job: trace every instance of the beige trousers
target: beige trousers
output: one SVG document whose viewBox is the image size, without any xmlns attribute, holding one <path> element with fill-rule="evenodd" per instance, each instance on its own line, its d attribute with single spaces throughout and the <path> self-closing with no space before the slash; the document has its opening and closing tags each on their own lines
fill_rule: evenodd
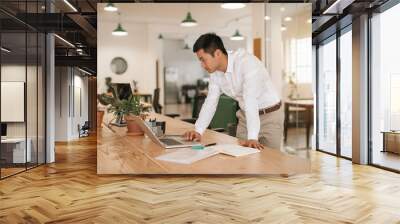
<svg viewBox="0 0 400 224">
<path fill-rule="evenodd" d="M 284 117 L 283 110 L 282 106 L 279 110 L 266 114 L 260 115 L 260 130 L 258 138 L 259 142 L 265 146 L 271 148 L 281 150 L 283 141 L 283 125 Z M 247 131 L 245 114 L 243 110 L 238 110 L 236 114 L 238 120 L 238 124 L 236 133 L 236 137 L 240 139 L 247 139 Z"/>
</svg>

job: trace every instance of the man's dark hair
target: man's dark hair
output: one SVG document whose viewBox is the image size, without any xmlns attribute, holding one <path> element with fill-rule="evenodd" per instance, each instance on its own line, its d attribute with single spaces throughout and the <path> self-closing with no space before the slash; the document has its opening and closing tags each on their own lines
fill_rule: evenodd
<svg viewBox="0 0 400 224">
<path fill-rule="evenodd" d="M 205 52 L 214 56 L 214 54 L 215 50 L 220 49 L 226 56 L 227 54 L 227 52 L 225 48 L 221 38 L 217 35 L 214 33 L 207 33 L 202 35 L 198 38 L 193 46 L 193 52 L 195 53 L 200 50 L 203 49 Z"/>
</svg>

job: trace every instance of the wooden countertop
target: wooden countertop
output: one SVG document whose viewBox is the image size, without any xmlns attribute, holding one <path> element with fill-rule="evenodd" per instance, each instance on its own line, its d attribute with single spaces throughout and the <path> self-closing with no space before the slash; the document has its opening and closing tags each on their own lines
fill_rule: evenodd
<svg viewBox="0 0 400 224">
<path fill-rule="evenodd" d="M 288 155 L 274 149 L 265 149 L 258 153 L 242 157 L 233 157 L 226 155 L 219 154 L 196 162 L 189 165 L 179 164 L 161 161 L 154 158 L 160 155 L 169 152 L 174 149 L 167 150 L 150 140 L 150 138 L 143 136 L 130 136 L 126 135 L 126 128 L 112 127 L 111 129 L 104 127 L 98 129 L 97 140 L 97 173 L 100 174 L 237 174 L 290 175 L 310 172 L 311 168 L 309 160 L 303 159 L 292 155 Z M 193 129 L 193 125 L 179 120 L 160 115 L 152 115 L 151 118 L 156 118 L 167 122 L 166 134 L 182 134 L 187 130 Z M 232 143 L 237 145 L 237 139 L 227 135 L 213 131 L 207 130 L 202 138 L 202 143 L 205 144 L 216 142 L 222 144 Z"/>
</svg>

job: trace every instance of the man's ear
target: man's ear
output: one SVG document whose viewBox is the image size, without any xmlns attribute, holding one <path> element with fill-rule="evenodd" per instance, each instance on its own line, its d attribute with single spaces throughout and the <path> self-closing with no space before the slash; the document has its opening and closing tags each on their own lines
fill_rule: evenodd
<svg viewBox="0 0 400 224">
<path fill-rule="evenodd" d="M 214 56 L 216 57 L 220 57 L 222 52 L 221 51 L 220 49 L 216 49 L 214 52 Z"/>
</svg>

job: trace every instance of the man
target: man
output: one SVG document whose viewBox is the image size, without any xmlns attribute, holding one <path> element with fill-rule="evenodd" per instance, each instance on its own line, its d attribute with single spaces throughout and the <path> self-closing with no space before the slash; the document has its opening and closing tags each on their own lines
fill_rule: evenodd
<svg viewBox="0 0 400 224">
<path fill-rule="evenodd" d="M 195 130 L 189 131 L 184 134 L 187 139 L 200 141 L 202 135 L 214 116 L 220 95 L 223 93 L 239 102 L 240 110 L 235 114 L 238 118 L 237 137 L 240 139 L 239 144 L 243 146 L 264 149 L 263 145 L 276 149 L 280 149 L 281 145 L 283 129 L 283 112 L 280 110 L 281 102 L 271 80 L 271 79 L 261 61 L 254 56 L 241 49 L 234 52 L 227 52 L 220 37 L 212 33 L 207 33 L 198 38 L 193 47 L 193 51 L 197 56 L 200 61 L 202 66 L 210 75 L 209 88 L 207 97 L 202 107 L 198 118 L 195 124 Z"/>
</svg>

